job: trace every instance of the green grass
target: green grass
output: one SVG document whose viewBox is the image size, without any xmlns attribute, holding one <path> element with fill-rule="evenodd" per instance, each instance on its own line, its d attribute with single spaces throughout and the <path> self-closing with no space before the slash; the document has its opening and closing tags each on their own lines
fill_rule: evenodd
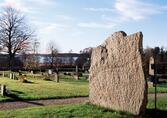
<svg viewBox="0 0 167 118">
<path fill-rule="evenodd" d="M 10 97 L 4 97 L 0 96 L 0 101 L 14 100 L 21 99 L 32 99 L 51 98 L 64 98 L 69 97 L 84 96 L 88 96 L 88 81 L 86 80 L 75 80 L 69 77 L 69 78 L 62 76 L 60 78 L 60 83 L 57 83 L 53 81 L 47 81 L 39 79 L 40 78 L 42 78 L 38 75 L 34 77 L 28 76 L 28 81 L 32 82 L 30 83 L 23 83 L 19 81 L 21 80 L 12 80 L 8 78 L 0 78 L 0 84 L 5 84 L 10 91 L 11 91 L 13 95 Z"/>
<path fill-rule="evenodd" d="M 167 93 L 167 84 L 165 83 L 163 84 L 157 84 L 157 93 Z M 155 87 L 151 86 L 149 86 L 148 91 L 150 93 L 154 93 L 155 89 Z"/>
<path fill-rule="evenodd" d="M 69 105 L 53 106 L 38 107 L 34 107 L 22 109 L 16 110 L 1 111 L 0 113 L 0 117 L 3 118 L 9 118 L 13 117 L 20 118 L 68 118 L 72 117 L 81 118 L 108 118 L 106 117 L 115 118 L 120 118 L 129 116 L 128 117 L 128 118 L 132 117 L 132 115 L 123 113 L 122 114 L 114 111 L 112 111 L 102 108 L 93 105 L 87 104 L 73 104 Z"/>
<path fill-rule="evenodd" d="M 165 97 L 157 97 L 157 108 L 160 110 L 166 110 L 167 112 L 167 98 Z M 154 103 L 154 98 L 149 97 L 148 100 L 147 108 L 148 107 L 150 109 L 154 108 L 155 104 Z"/>
<path fill-rule="evenodd" d="M 0 111 L 0 117 L 3 118 L 13 118 L 11 117 L 20 118 L 68 118 L 72 117 L 79 118 L 135 118 L 137 117 L 133 115 L 128 113 L 120 112 L 115 112 L 115 111 L 103 108 L 101 108 L 97 106 L 86 103 L 81 103 L 83 104 L 75 104 L 65 105 L 51 106 L 47 106 L 33 107 L 15 110 L 12 110 Z M 159 111 L 157 112 L 162 113 L 167 113 L 167 99 L 163 98 L 159 98 L 159 99 L 157 102 Z M 148 105 L 147 104 L 148 111 L 145 113 L 147 113 L 145 117 L 150 117 L 154 116 L 154 110 L 152 110 L 154 107 L 154 103 L 153 98 L 149 98 Z M 163 114 L 158 114 L 161 115 Z"/>
<path fill-rule="evenodd" d="M 12 80 L 8 78 L 0 78 L 0 84 L 4 84 L 7 85 L 7 88 L 10 89 L 15 96 L 13 97 L 4 97 L 0 96 L 0 101 L 3 101 L 19 99 L 32 99 L 51 98 L 60 98 L 82 96 L 88 96 L 88 82 L 83 76 L 80 81 L 75 80 L 70 76 L 65 76 L 61 74 L 60 79 L 60 83 L 57 83 L 53 81 L 47 81 L 41 80 L 41 75 L 39 74 L 35 74 L 35 76 L 31 74 L 27 74 L 28 78 L 28 80 L 33 83 L 22 83 L 18 80 Z M 117 112 L 103 108 L 98 107 L 94 105 L 88 104 L 83 103 L 83 104 L 60 105 L 58 106 L 49 106 L 33 107 L 15 110 L 12 110 L 0 111 L 0 118 L 14 118 L 12 117 L 21 118 L 63 118 L 74 117 L 79 118 L 77 117 L 92 118 L 136 118 L 136 116 L 127 113 L 121 112 Z M 167 113 L 167 99 L 165 98 L 158 98 L 157 100 L 158 114 L 160 114 Z M 148 108 L 147 112 L 146 117 L 152 117 L 154 114 L 154 100 L 153 98 L 149 98 L 147 108 Z M 158 92 L 167 92 L 167 86 L 164 84 L 160 85 L 158 85 Z M 150 87 L 149 90 L 150 94 L 154 92 L 154 87 Z"/>
</svg>

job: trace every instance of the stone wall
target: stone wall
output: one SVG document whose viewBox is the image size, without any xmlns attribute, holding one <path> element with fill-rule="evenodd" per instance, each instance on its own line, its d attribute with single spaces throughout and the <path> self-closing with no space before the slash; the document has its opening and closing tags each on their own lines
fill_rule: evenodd
<svg viewBox="0 0 167 118">
<path fill-rule="evenodd" d="M 142 50 L 143 52 L 142 43 L 143 36 L 141 32 L 139 32 L 129 36 L 127 36 L 125 32 L 121 31 L 113 34 L 109 37 L 107 39 L 103 44 L 93 49 L 91 61 L 90 74 L 89 79 L 90 83 L 89 90 L 89 99 L 91 103 L 115 110 L 129 112 L 136 115 L 144 114 L 146 109 L 147 99 L 147 85 L 146 80 L 144 74 L 142 63 Z"/>
</svg>

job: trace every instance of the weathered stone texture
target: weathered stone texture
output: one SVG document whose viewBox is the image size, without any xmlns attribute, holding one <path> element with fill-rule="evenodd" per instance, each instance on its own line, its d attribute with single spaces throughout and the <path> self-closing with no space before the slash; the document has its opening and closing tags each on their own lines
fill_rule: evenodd
<svg viewBox="0 0 167 118">
<path fill-rule="evenodd" d="M 101 45 L 94 49 L 93 49 L 91 61 L 90 74 L 89 78 L 90 82 L 89 91 L 89 98 L 91 103 L 116 110 L 129 112 L 134 114 L 137 115 L 143 114 L 145 112 L 147 99 L 147 86 L 144 74 L 142 63 L 142 40 L 143 36 L 141 32 L 128 36 L 127 36 L 125 32 L 121 31 L 122 32 L 117 32 L 113 34 Z"/>
</svg>

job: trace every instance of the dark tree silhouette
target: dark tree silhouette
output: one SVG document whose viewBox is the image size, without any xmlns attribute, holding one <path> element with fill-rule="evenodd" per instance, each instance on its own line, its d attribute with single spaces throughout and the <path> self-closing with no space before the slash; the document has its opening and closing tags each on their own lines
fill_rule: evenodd
<svg viewBox="0 0 167 118">
<path fill-rule="evenodd" d="M 4 52 L 8 53 L 9 59 L 9 66 L 11 70 L 14 66 L 13 63 L 16 53 L 19 53 L 26 48 L 28 48 L 28 47 L 30 43 L 30 39 L 34 36 L 32 31 L 30 29 L 26 23 L 24 15 L 22 13 L 11 7 L 6 7 L 2 13 L 1 12 L 0 19 L 0 46 L 3 52 Z"/>
</svg>

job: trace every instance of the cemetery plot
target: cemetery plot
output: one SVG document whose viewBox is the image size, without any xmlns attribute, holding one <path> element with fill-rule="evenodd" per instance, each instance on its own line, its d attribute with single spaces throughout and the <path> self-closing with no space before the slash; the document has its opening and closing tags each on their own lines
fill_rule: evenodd
<svg viewBox="0 0 167 118">
<path fill-rule="evenodd" d="M 27 73 L 27 81 L 28 79 L 29 83 L 23 83 L 19 81 L 21 80 L 16 80 L 10 79 L 6 77 L 1 77 L 0 79 L 0 83 L 6 85 L 6 89 L 12 93 L 12 96 L 6 96 L 4 97 L 0 96 L 0 101 L 12 100 L 33 99 L 52 98 L 62 98 L 71 97 L 84 96 L 88 96 L 88 81 L 83 79 L 84 80 L 76 80 L 70 76 L 68 76 L 68 78 L 62 74 L 60 74 L 60 79 L 59 83 L 58 83 L 54 81 L 46 81 L 42 79 L 43 77 L 43 75 L 37 74 L 34 75 L 30 74 Z"/>
</svg>

